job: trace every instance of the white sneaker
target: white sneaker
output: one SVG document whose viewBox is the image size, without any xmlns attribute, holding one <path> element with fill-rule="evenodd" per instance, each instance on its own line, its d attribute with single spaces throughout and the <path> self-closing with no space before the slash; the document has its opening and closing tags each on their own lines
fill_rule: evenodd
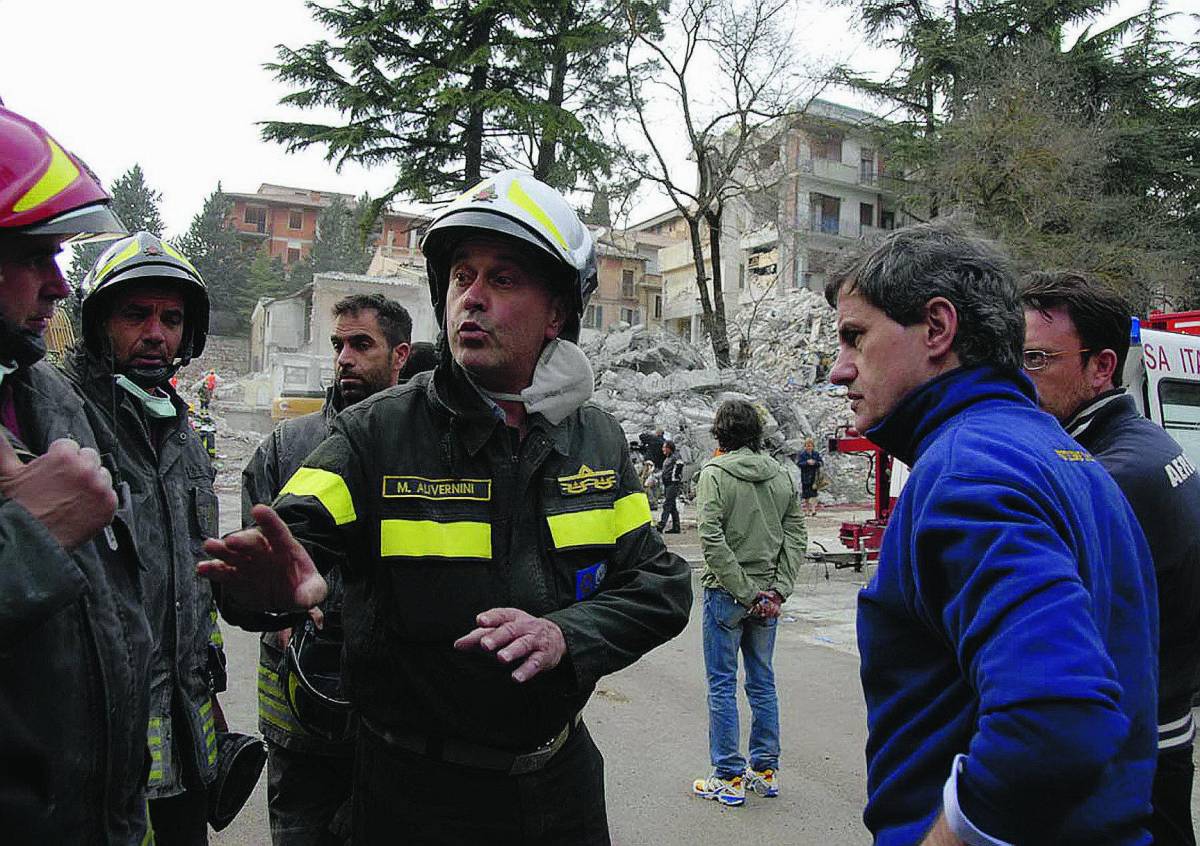
<svg viewBox="0 0 1200 846">
<path fill-rule="evenodd" d="M 772 768 L 767 768 L 762 771 L 758 771 L 748 767 L 745 776 L 746 785 L 760 796 L 770 798 L 777 797 L 779 793 L 778 778 L 777 772 Z"/>
<path fill-rule="evenodd" d="M 731 779 L 726 779 L 713 775 L 705 779 L 696 779 L 693 784 L 693 794 L 701 798 L 714 800 L 724 805 L 731 806 L 738 806 L 745 803 L 745 790 L 742 776 L 736 776 Z"/>
</svg>

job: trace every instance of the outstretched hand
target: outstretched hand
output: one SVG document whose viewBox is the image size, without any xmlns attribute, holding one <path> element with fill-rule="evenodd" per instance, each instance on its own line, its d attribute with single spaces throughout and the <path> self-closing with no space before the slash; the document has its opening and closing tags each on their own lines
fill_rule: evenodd
<svg viewBox="0 0 1200 846">
<path fill-rule="evenodd" d="M 566 651 L 565 638 L 559 626 L 547 618 L 536 618 L 524 611 L 514 608 L 495 608 L 478 615 L 476 619 L 478 627 L 454 643 L 454 648 L 463 651 L 478 649 L 493 653 L 506 665 L 525 659 L 512 673 L 512 678 L 519 683 L 527 681 L 542 672 L 550 670 L 559 664 Z"/>
<path fill-rule="evenodd" d="M 196 565 L 198 574 L 220 584 L 238 606 L 249 609 L 273 611 L 296 611 L 309 609 L 325 598 L 328 587 L 306 550 L 297 542 L 287 526 L 273 509 L 265 505 L 256 505 L 250 512 L 258 527 L 238 531 L 220 539 L 209 539 L 204 542 L 204 550 L 213 557 Z"/>
</svg>

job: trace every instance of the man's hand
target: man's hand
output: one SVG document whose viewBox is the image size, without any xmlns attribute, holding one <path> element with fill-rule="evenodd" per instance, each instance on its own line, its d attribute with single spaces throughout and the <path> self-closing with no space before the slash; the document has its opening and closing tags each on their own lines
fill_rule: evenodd
<svg viewBox="0 0 1200 846">
<path fill-rule="evenodd" d="M 63 548 L 70 551 L 85 543 L 110 522 L 117 508 L 118 500 L 109 472 L 103 467 L 96 451 L 90 448 L 82 448 L 72 439 L 60 439 L 51 443 L 46 453 L 23 465 L 6 436 L 0 435 L 0 492 L 21 505 L 50 532 Z"/>
<path fill-rule="evenodd" d="M 518 608 L 495 608 L 477 615 L 478 628 L 453 643 L 456 649 L 463 650 L 482 649 L 496 654 L 499 660 L 506 664 L 525 659 L 511 675 L 516 682 L 524 682 L 544 671 L 551 670 L 559 664 L 566 651 L 565 639 L 559 626 L 546 618 L 536 618 Z"/>
<path fill-rule="evenodd" d="M 966 846 L 951 830 L 944 813 L 938 815 L 935 823 L 922 842 L 922 846 Z"/>
<path fill-rule="evenodd" d="M 307 610 L 325 598 L 328 588 L 307 552 L 295 539 L 287 526 L 269 506 L 257 505 L 250 511 L 258 527 L 236 532 L 221 539 L 209 539 L 204 542 L 205 551 L 214 558 L 197 564 L 198 574 L 222 585 L 236 605 L 250 610 L 291 611 Z"/>
<path fill-rule="evenodd" d="M 766 619 L 775 618 L 780 616 L 783 600 L 782 596 L 774 590 L 758 592 L 754 603 L 751 607 L 751 615 Z"/>
</svg>

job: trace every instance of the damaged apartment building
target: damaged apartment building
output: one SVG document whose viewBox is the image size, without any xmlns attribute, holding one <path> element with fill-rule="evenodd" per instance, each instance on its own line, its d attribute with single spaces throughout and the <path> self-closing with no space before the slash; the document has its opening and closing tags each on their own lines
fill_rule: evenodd
<svg viewBox="0 0 1200 846">
<path fill-rule="evenodd" d="M 763 138 L 738 180 L 752 189 L 726 203 L 721 248 L 723 300 L 727 317 L 735 325 L 770 307 L 773 297 L 795 289 L 822 290 L 832 261 L 848 247 L 899 225 L 897 200 L 902 181 L 891 174 L 876 130 L 880 119 L 867 112 L 821 100 L 814 100 L 803 115 L 763 128 Z M 657 255 L 657 270 L 661 277 L 661 320 L 667 331 L 698 344 L 704 337 L 694 261 L 685 219 L 674 209 L 630 226 L 627 238 L 658 238 L 665 242 Z M 704 258 L 711 253 L 705 235 Z"/>
</svg>

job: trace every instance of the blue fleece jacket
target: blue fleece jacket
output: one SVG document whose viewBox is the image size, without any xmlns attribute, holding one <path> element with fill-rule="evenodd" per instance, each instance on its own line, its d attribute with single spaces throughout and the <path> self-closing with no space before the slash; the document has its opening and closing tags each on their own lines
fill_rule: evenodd
<svg viewBox="0 0 1200 846">
<path fill-rule="evenodd" d="M 884 535 L 878 572 L 859 596 L 858 625 L 862 680 L 868 712 L 868 800 L 863 819 L 881 846 L 919 843 L 942 809 L 942 790 L 956 755 L 965 755 L 957 781 L 958 806 L 975 827 L 993 838 L 1017 844 L 1141 844 L 1151 842 L 1144 828 L 1155 765 L 1157 613 L 1154 575 L 1148 547 L 1127 503 L 1105 470 L 1034 403 L 1034 388 L 1025 376 L 978 366 L 952 371 L 914 391 L 867 436 L 913 468 Z"/>
</svg>

